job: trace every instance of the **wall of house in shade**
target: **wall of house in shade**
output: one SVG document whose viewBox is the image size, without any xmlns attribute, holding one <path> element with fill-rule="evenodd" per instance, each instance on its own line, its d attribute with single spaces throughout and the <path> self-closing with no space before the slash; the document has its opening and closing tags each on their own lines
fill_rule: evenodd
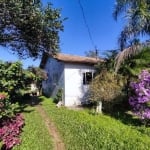
<svg viewBox="0 0 150 150">
<path fill-rule="evenodd" d="M 56 94 L 58 89 L 64 89 L 64 63 L 56 60 L 57 59 L 52 58 L 48 58 L 48 59 L 45 66 L 44 70 L 47 72 L 48 78 L 45 82 L 44 80 L 42 84 L 43 89 L 43 93 L 47 95 L 48 96 L 54 97 Z"/>
</svg>

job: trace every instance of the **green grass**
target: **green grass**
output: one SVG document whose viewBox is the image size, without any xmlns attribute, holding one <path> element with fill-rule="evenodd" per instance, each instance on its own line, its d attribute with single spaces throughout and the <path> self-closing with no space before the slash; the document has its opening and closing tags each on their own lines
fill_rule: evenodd
<svg viewBox="0 0 150 150">
<path fill-rule="evenodd" d="M 52 143 L 51 138 L 40 115 L 36 111 L 34 108 L 28 106 L 25 110 L 24 115 L 25 121 L 25 125 L 21 134 L 21 139 L 22 141 L 20 145 L 13 148 L 13 150 L 49 150 L 53 149 L 53 147 Z"/>
<path fill-rule="evenodd" d="M 115 119 L 105 115 L 101 115 L 95 116 L 91 115 L 86 111 L 87 112 L 81 111 L 76 111 L 70 110 L 63 108 L 58 108 L 54 105 L 50 99 L 45 99 L 47 98 L 42 97 L 43 101 L 42 102 L 43 107 L 46 111 L 48 115 L 52 118 L 59 130 L 66 146 L 66 149 L 71 150 L 149 150 L 150 148 L 150 140 L 149 133 L 150 130 L 143 127 L 143 131 L 139 128 L 123 124 L 121 121 Z"/>
</svg>

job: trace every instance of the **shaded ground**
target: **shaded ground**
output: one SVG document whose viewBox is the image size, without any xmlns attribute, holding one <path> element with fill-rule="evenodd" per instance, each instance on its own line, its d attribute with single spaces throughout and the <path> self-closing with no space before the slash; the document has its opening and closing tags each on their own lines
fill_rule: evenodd
<svg viewBox="0 0 150 150">
<path fill-rule="evenodd" d="M 57 130 L 57 129 L 54 124 L 50 118 L 46 113 L 44 109 L 43 109 L 41 104 L 40 106 L 40 102 L 39 99 L 35 96 L 33 96 L 31 101 L 31 105 L 34 106 L 39 113 L 43 119 L 50 135 L 52 138 L 54 146 L 54 150 L 65 150 L 65 146 L 62 140 L 58 131 Z"/>
</svg>

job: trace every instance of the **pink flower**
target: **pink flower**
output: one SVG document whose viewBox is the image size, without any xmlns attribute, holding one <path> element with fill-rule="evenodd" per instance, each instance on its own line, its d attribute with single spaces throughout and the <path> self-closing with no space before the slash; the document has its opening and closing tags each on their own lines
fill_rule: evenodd
<svg viewBox="0 0 150 150">
<path fill-rule="evenodd" d="M 4 100 L 6 97 L 7 96 L 3 93 L 0 93 L 0 100 Z"/>
</svg>

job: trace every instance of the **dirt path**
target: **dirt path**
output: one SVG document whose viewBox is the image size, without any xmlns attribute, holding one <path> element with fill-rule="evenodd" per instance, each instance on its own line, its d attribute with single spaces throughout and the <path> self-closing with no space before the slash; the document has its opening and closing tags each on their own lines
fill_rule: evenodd
<svg viewBox="0 0 150 150">
<path fill-rule="evenodd" d="M 57 130 L 57 129 L 54 124 L 47 115 L 45 111 L 42 107 L 41 105 L 38 105 L 34 107 L 36 108 L 36 109 L 42 117 L 48 130 L 48 131 L 52 138 L 54 146 L 54 150 L 65 150 L 65 147 L 63 142 L 60 136 L 58 131 Z"/>
</svg>

